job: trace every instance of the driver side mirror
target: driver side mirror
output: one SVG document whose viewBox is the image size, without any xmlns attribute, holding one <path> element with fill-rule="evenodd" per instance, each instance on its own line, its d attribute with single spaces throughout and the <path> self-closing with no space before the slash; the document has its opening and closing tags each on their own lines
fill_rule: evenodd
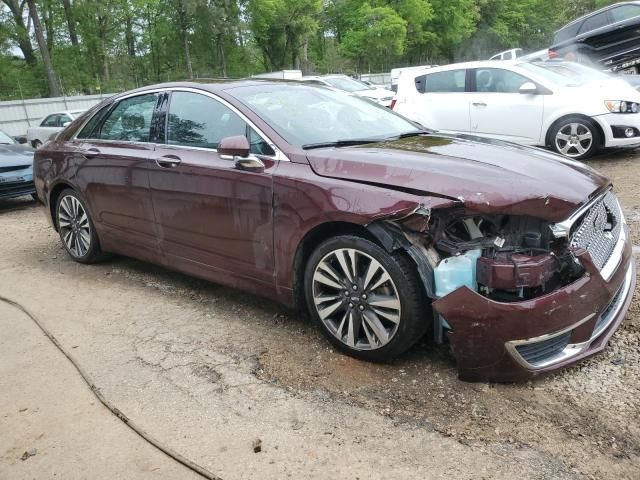
<svg viewBox="0 0 640 480">
<path fill-rule="evenodd" d="M 62 123 L 62 126 L 63 128 L 66 127 L 72 123 L 69 121 L 65 121 L 67 122 Z"/>
<path fill-rule="evenodd" d="M 536 85 L 532 82 L 525 82 L 519 89 L 519 93 L 522 94 L 536 94 L 538 93 L 538 89 Z"/>
<path fill-rule="evenodd" d="M 264 172 L 265 164 L 257 157 L 250 154 L 250 146 L 246 136 L 233 136 L 221 139 L 217 148 L 218 153 L 222 159 L 229 160 L 233 160 L 236 168 L 241 170 L 245 170 L 260 173 Z"/>
</svg>

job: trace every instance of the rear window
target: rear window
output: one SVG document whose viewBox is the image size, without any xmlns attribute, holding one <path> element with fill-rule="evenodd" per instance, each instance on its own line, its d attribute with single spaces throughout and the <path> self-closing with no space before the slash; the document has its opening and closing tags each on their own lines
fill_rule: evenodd
<svg viewBox="0 0 640 480">
<path fill-rule="evenodd" d="M 453 70 L 450 71 L 431 73 L 416 77 L 415 81 L 416 89 L 421 93 L 444 93 L 465 92 L 465 84 L 466 70 Z"/>
<path fill-rule="evenodd" d="M 580 29 L 580 34 L 592 31 L 605 26 L 609 24 L 607 12 L 604 12 L 593 16 L 585 20 Z"/>
<path fill-rule="evenodd" d="M 635 17 L 640 16 L 640 5 L 622 5 L 611 10 L 610 13 L 613 22 L 619 22 Z"/>
<path fill-rule="evenodd" d="M 556 33 L 554 39 L 554 44 L 562 42 L 572 38 L 576 36 L 580 27 L 581 23 L 577 21 L 577 23 L 569 25 L 563 28 Z"/>
</svg>

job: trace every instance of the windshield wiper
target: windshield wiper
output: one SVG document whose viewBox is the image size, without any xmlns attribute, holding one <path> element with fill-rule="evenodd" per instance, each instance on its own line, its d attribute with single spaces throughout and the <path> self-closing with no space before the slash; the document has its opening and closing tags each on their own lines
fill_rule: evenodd
<svg viewBox="0 0 640 480">
<path fill-rule="evenodd" d="M 409 132 L 398 135 L 393 137 L 389 137 L 389 139 L 399 139 L 422 135 L 427 134 L 433 133 L 432 131 L 424 129 L 425 130 L 420 130 L 413 132 Z"/>
<path fill-rule="evenodd" d="M 361 139 L 339 140 L 331 142 L 326 142 L 307 144 L 302 145 L 302 149 L 306 150 L 311 149 L 319 148 L 336 147 L 342 147 L 360 145 L 380 142 L 385 140 L 378 138 L 371 138 L 369 139 Z"/>
</svg>

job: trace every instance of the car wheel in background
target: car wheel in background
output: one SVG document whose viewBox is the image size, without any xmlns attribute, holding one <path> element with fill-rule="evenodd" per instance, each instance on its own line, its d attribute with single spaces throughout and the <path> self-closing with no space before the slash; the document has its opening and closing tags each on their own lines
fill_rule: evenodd
<svg viewBox="0 0 640 480">
<path fill-rule="evenodd" d="M 580 117 L 568 117 L 556 123 L 550 132 L 550 142 L 553 149 L 562 155 L 575 159 L 581 160 L 586 159 L 594 155 L 599 149 L 601 142 L 600 133 L 593 121 Z"/>
<path fill-rule="evenodd" d="M 66 189 L 59 195 L 56 205 L 56 222 L 58 226 L 59 234 L 63 244 L 69 255 L 76 261 L 82 263 L 93 263 L 102 259 L 102 254 L 99 243 L 92 220 L 84 202 L 80 197 L 77 192 L 71 189 Z"/>
<path fill-rule="evenodd" d="M 340 236 L 323 242 L 312 254 L 306 267 L 305 278 L 305 290 L 307 305 L 311 314 L 334 345 L 343 352 L 360 359 L 378 361 L 385 361 L 406 351 L 421 338 L 429 325 L 431 317 L 423 287 L 415 269 L 407 258 L 400 254 L 390 254 L 373 242 L 357 236 Z"/>
<path fill-rule="evenodd" d="M 41 142 L 38 140 L 34 140 L 32 143 L 33 148 L 36 149 L 40 148 L 42 146 L 42 142 Z"/>
</svg>

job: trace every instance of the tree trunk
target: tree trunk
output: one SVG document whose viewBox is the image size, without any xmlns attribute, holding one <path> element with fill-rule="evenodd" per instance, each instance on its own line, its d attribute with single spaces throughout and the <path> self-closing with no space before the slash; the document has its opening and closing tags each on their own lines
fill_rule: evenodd
<svg viewBox="0 0 640 480">
<path fill-rule="evenodd" d="M 20 4 L 19 0 L 2 0 L 7 6 L 11 12 L 13 19 L 16 24 L 16 40 L 27 64 L 31 66 L 35 66 L 37 61 L 28 31 L 28 29 L 24 23 L 23 12 L 23 5 Z"/>
<path fill-rule="evenodd" d="M 135 49 L 135 37 L 133 31 L 133 22 L 130 10 L 129 9 L 129 3 L 125 1 L 125 10 L 126 8 L 125 17 L 125 38 L 127 45 L 127 52 L 130 57 L 135 57 L 136 54 Z"/>
<path fill-rule="evenodd" d="M 35 33 L 39 48 L 42 57 L 48 84 L 50 96 L 55 97 L 60 96 L 60 89 L 57 81 L 57 77 L 50 58 L 49 53 L 42 29 L 42 27 L 34 0 L 26 0 L 29 8 L 30 15 L 32 19 Z"/>
<path fill-rule="evenodd" d="M 193 74 L 193 70 L 190 52 L 188 33 L 187 13 L 185 6 L 182 0 L 180 0 L 178 4 L 179 8 L 179 17 L 180 29 L 182 34 L 184 46 L 185 60 L 187 68 L 188 75 L 190 80 L 194 78 Z"/>
<path fill-rule="evenodd" d="M 224 47 L 224 39 L 222 34 L 218 34 L 218 39 L 217 39 L 219 58 L 220 63 L 222 72 L 222 76 L 225 78 L 227 77 L 226 64 L 225 52 Z"/>
<path fill-rule="evenodd" d="M 77 46 L 79 42 L 76 31 L 76 23 L 74 18 L 71 4 L 69 0 L 62 0 L 63 5 L 68 29 L 70 38 L 72 45 Z"/>
</svg>

